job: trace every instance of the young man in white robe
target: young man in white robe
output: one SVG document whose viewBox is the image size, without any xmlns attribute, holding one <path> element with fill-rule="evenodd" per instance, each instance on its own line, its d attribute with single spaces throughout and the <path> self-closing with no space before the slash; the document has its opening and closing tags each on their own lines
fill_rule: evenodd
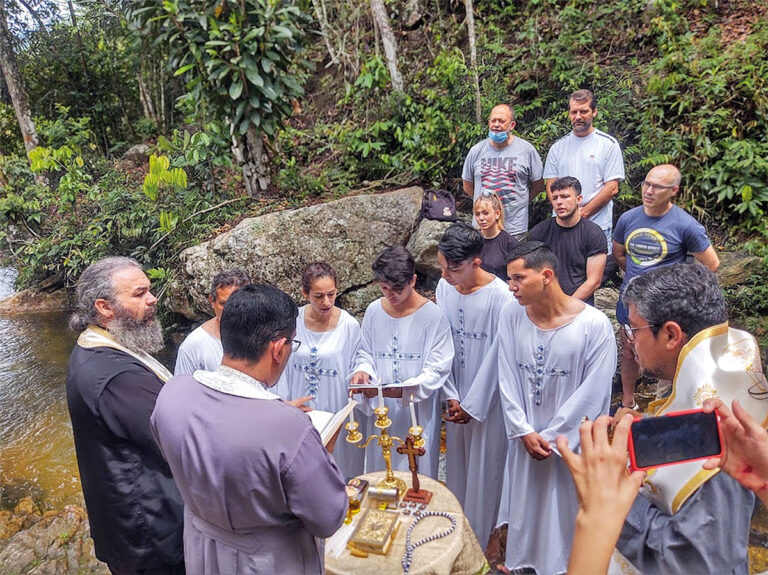
<svg viewBox="0 0 768 575">
<path fill-rule="evenodd" d="M 555 446 L 555 439 L 562 434 L 575 450 L 579 443 L 579 427 L 583 417 L 592 420 L 608 412 L 612 379 L 617 365 L 615 336 L 609 320 L 602 312 L 563 292 L 557 279 L 558 259 L 544 243 L 530 241 L 515 247 L 509 254 L 508 272 L 510 288 L 520 305 L 504 307 L 499 323 L 498 354 L 499 385 L 509 441 L 508 466 L 504 493 L 507 499 L 501 506 L 508 522 L 507 544 L 505 565 L 499 567 L 506 573 L 513 569 L 534 568 L 537 573 L 551 575 L 566 572 L 578 506 L 578 499 L 570 473 Z"/>
<path fill-rule="evenodd" d="M 191 332 L 181 344 L 178 350 L 174 371 L 174 375 L 192 374 L 197 370 L 213 371 L 221 364 L 223 353 L 220 332 L 220 319 L 225 305 L 229 297 L 238 289 L 250 283 L 250 278 L 245 272 L 239 269 L 229 269 L 218 273 L 213 277 L 208 298 L 215 316 L 206 321 Z"/>
<path fill-rule="evenodd" d="M 355 364 L 355 370 L 350 381 L 350 386 L 374 383 L 383 385 L 384 403 L 389 410 L 388 416 L 392 422 L 388 433 L 405 439 L 412 422 L 409 412 L 409 401 L 414 403 L 417 422 L 423 429 L 426 453 L 420 460 L 420 473 L 437 479 L 440 442 L 440 429 L 442 414 L 440 407 L 440 391 L 449 376 L 454 353 L 450 324 L 438 307 L 415 291 L 415 264 L 412 256 L 403 246 L 394 246 L 383 251 L 373 263 L 374 281 L 378 282 L 383 297 L 368 305 L 362 324 L 362 337 Z M 385 464 L 379 447 L 375 441 L 368 445 L 366 456 L 366 468 L 368 472 L 385 470 Z M 394 469 L 408 471 L 408 461 L 406 457 L 393 454 L 392 465 Z M 365 390 L 369 412 L 378 405 L 377 390 Z M 374 427 L 375 417 L 370 416 L 367 433 L 378 433 L 378 429 Z"/>
<path fill-rule="evenodd" d="M 307 415 L 270 392 L 300 342 L 295 339 L 297 307 L 288 295 L 269 285 L 246 285 L 229 299 L 222 316 L 221 329 L 224 358 L 219 369 L 174 377 L 160 392 L 150 421 L 154 438 L 170 467 L 184 502 L 184 549 L 187 574 L 322 574 L 324 570 L 323 540 L 333 534 L 343 523 L 348 505 L 344 480 L 329 452 L 333 449 L 334 439 L 325 447 Z"/>
<path fill-rule="evenodd" d="M 451 326 L 455 351 L 451 375 L 443 393 L 449 407 L 446 430 L 446 484 L 458 499 L 481 546 L 485 547 L 497 517 L 505 468 L 507 442 L 496 378 L 475 378 L 496 337 L 499 314 L 505 305 L 517 305 L 506 283 L 494 275 L 482 269 L 480 254 L 484 245 L 483 236 L 469 224 L 459 221 L 445 231 L 438 246 L 438 259 L 442 274 L 436 290 L 437 304 L 446 316 Z"/>
</svg>

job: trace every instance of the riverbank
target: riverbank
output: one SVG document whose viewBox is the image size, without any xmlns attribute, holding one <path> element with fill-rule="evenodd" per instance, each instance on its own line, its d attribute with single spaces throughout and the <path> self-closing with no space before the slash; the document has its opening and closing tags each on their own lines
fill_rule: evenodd
<svg viewBox="0 0 768 575">
<path fill-rule="evenodd" d="M 0 573 L 18 575 L 30 573 L 51 575 L 80 574 L 108 575 L 109 571 L 106 566 L 95 558 L 92 539 L 90 538 L 86 511 L 82 506 L 69 505 L 60 510 L 41 511 L 29 496 L 20 501 L 12 510 L 0 510 Z"/>
</svg>

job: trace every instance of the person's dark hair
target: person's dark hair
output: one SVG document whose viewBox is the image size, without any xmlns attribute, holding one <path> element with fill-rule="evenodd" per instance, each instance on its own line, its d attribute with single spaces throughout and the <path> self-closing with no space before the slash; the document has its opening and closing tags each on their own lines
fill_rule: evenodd
<svg viewBox="0 0 768 575">
<path fill-rule="evenodd" d="M 727 304 L 715 274 L 700 264 L 676 264 L 652 270 L 631 279 L 621 299 L 625 306 L 634 305 L 637 314 L 648 322 L 655 336 L 666 321 L 676 322 L 685 334 L 690 338 L 705 328 L 727 322 Z"/>
<path fill-rule="evenodd" d="M 557 179 L 551 184 L 550 188 L 551 192 L 559 191 L 571 188 L 576 192 L 576 196 L 582 195 L 582 188 L 580 183 L 578 179 L 574 177 L 570 176 L 565 176 Z"/>
<path fill-rule="evenodd" d="M 274 286 L 249 284 L 233 293 L 229 298 L 224 308 L 220 322 L 221 337 L 224 355 L 230 358 L 242 360 L 251 363 L 257 363 L 264 354 L 270 341 L 283 337 L 291 338 L 295 332 L 298 309 L 294 301 L 284 292 Z"/>
<path fill-rule="evenodd" d="M 557 257 L 545 243 L 540 241 L 526 241 L 511 248 L 507 255 L 507 263 L 511 262 L 518 259 L 523 259 L 525 267 L 533 270 L 540 271 L 546 267 L 552 269 L 556 278 L 558 275 L 559 262 Z"/>
<path fill-rule="evenodd" d="M 240 269 L 235 268 L 233 269 L 225 270 L 220 272 L 213 277 L 211 284 L 210 292 L 209 296 L 211 300 L 216 300 L 218 291 L 219 289 L 232 286 L 240 288 L 251 283 L 250 278 L 246 272 Z"/>
<path fill-rule="evenodd" d="M 383 282 L 388 284 L 396 291 L 400 291 L 406 287 L 411 281 L 415 272 L 415 265 L 414 258 L 407 249 L 401 246 L 392 246 L 384 250 L 377 256 L 372 265 L 373 274 L 375 282 Z"/>
<path fill-rule="evenodd" d="M 443 234 L 438 246 L 438 251 L 450 262 L 462 262 L 480 256 L 484 243 L 483 237 L 481 233 L 469 224 L 465 222 L 457 222 L 450 225 Z"/>
<path fill-rule="evenodd" d="M 125 268 L 132 267 L 142 269 L 139 263 L 131 258 L 119 256 L 112 256 L 96 261 L 84 270 L 77 282 L 76 289 L 74 310 L 69 320 L 69 328 L 74 331 L 81 332 L 90 324 L 98 325 L 100 317 L 95 307 L 95 300 L 103 299 L 113 303 L 116 296 L 112 278 L 115 273 Z"/>
<path fill-rule="evenodd" d="M 326 277 L 330 277 L 334 282 L 334 284 L 338 284 L 337 275 L 332 266 L 325 262 L 313 262 L 305 267 L 302 273 L 302 288 L 305 293 L 309 293 L 311 289 L 312 283 L 316 280 Z"/>
<path fill-rule="evenodd" d="M 584 102 L 589 102 L 590 107 L 593 111 L 597 109 L 597 104 L 596 97 L 593 92 L 587 89 L 580 89 L 575 91 L 570 95 L 569 99 L 579 103 Z"/>
</svg>

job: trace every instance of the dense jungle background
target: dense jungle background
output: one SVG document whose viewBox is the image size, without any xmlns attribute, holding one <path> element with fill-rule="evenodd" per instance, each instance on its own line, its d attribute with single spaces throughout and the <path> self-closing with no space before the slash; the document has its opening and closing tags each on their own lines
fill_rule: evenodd
<svg viewBox="0 0 768 575">
<path fill-rule="evenodd" d="M 532 142 L 544 158 L 552 142 L 568 132 L 567 95 L 577 88 L 590 88 L 599 96 L 597 126 L 620 139 L 628 175 L 621 187 L 616 214 L 639 203 L 638 185 L 651 165 L 672 161 L 683 170 L 683 187 L 678 203 L 705 223 L 718 249 L 746 249 L 759 258 L 746 283 L 727 289 L 734 316 L 766 342 L 768 307 L 768 67 L 768 4 L 743 0 L 623 0 L 617 3 L 582 0 L 236 0 L 134 0 L 0 0 L 0 234 L 1 262 L 19 270 L 17 285 L 71 285 L 88 262 L 108 254 L 129 254 L 145 263 L 160 292 L 174 277 L 179 251 L 234 225 L 241 218 L 359 193 L 413 184 L 451 189 L 462 203 L 460 171 L 466 152 L 487 133 L 486 117 L 494 103 L 507 102 L 515 105 L 518 134 Z M 547 216 L 544 197 L 534 199 L 534 220 Z"/>
</svg>

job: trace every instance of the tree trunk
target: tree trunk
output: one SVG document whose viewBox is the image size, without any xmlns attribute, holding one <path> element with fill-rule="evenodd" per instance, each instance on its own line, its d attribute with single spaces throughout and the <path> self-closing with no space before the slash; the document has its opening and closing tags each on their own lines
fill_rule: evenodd
<svg viewBox="0 0 768 575">
<path fill-rule="evenodd" d="M 398 68 L 397 51 L 396 40 L 391 28 L 388 15 L 384 5 L 383 0 L 370 0 L 371 10 L 375 21 L 379 29 L 391 79 L 394 91 L 404 92 L 404 87 L 403 80 Z"/>
<path fill-rule="evenodd" d="M 473 82 L 475 93 L 475 116 L 478 123 L 482 121 L 482 117 L 481 96 L 479 84 L 479 77 L 477 63 L 477 57 L 476 42 L 475 27 L 473 11 L 473 0 L 464 0 L 466 11 L 466 20 L 468 31 L 468 36 L 470 52 L 471 74 L 472 72 Z"/>
<path fill-rule="evenodd" d="M 249 126 L 248 130 L 245 135 L 239 138 L 233 137 L 233 154 L 237 162 L 241 164 L 246 191 L 250 197 L 258 197 L 269 189 L 271 181 L 268 166 L 268 158 L 265 150 L 262 136 L 254 126 Z"/>
<path fill-rule="evenodd" d="M 328 66 L 339 63 L 338 57 L 331 43 L 331 33 L 323 0 L 312 0 L 312 2 L 317 20 L 320 25 L 321 33 L 324 39 L 330 58 L 330 62 Z"/>
<path fill-rule="evenodd" d="M 24 82 L 19 70 L 13 47 L 11 34 L 7 26 L 4 6 L 0 3 L 0 63 L 8 91 L 10 95 L 23 138 L 25 148 L 28 155 L 31 150 L 38 146 L 39 142 L 31 112 Z"/>
</svg>

